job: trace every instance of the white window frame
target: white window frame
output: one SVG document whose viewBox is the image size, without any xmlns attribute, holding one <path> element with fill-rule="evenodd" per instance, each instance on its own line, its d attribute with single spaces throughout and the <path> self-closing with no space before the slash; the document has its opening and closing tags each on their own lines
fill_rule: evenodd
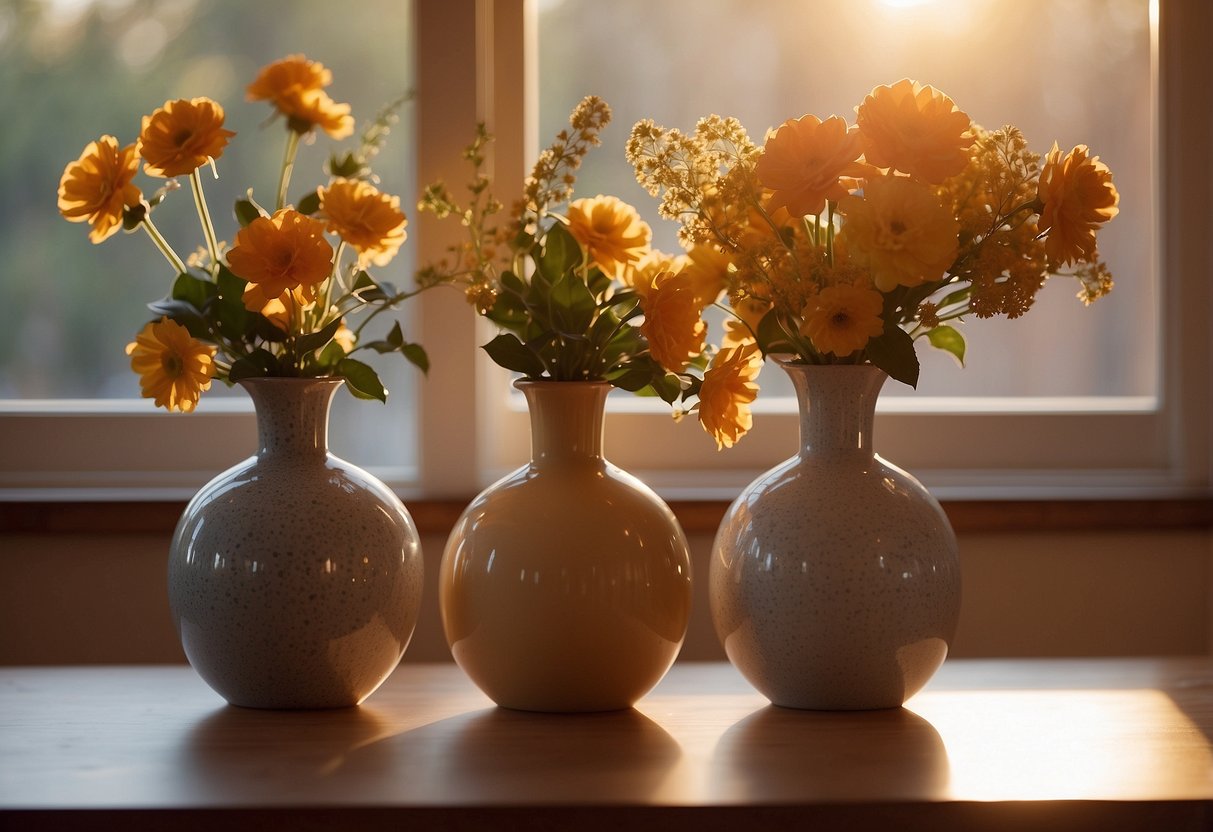
<svg viewBox="0 0 1213 832">
<path fill-rule="evenodd" d="M 1159 188 L 1156 240 L 1161 286 L 1159 396 L 1155 399 L 947 400 L 912 397 L 881 400 L 876 442 L 881 454 L 914 472 L 943 498 L 1026 498 L 1208 495 L 1210 482 L 1211 284 L 1213 244 L 1206 228 L 1213 206 L 1208 148 L 1213 137 L 1213 64 L 1204 41 L 1213 13 L 1205 4 L 1158 0 L 1151 18 L 1157 21 L 1159 95 L 1155 153 Z M 0 401 L 0 499 L 180 499 L 253 448 L 254 419 L 247 401 L 208 401 L 205 412 L 182 416 L 156 412 L 148 401 Z M 467 167 L 460 155 L 477 121 L 485 121 L 496 138 L 490 162 L 501 194 L 517 191 L 538 147 L 535 0 L 416 0 L 414 5 L 417 102 L 417 181 L 464 182 Z M 491 327 L 474 317 L 459 294 L 442 290 L 421 295 L 414 309 L 420 337 L 433 359 L 429 376 L 418 384 L 419 461 L 416 469 L 379 471 L 374 460 L 359 460 L 408 498 L 465 498 L 526 457 L 529 440 L 525 407 L 509 391 L 508 378 L 476 348 L 491 336 Z M 624 398 L 607 415 L 608 456 L 672 498 L 724 498 L 796 448 L 796 417 L 784 402 L 759 399 L 755 430 L 736 448 L 719 454 L 695 424 L 675 425 L 665 413 Z M 419 263 L 438 258 L 456 231 L 413 213 L 411 229 Z"/>
</svg>

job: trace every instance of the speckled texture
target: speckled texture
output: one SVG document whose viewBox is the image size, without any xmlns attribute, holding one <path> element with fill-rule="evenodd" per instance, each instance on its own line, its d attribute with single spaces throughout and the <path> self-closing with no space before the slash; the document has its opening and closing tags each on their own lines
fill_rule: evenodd
<svg viewBox="0 0 1213 832">
<path fill-rule="evenodd" d="M 188 659 L 200 675 L 231 704 L 263 708 L 324 708 L 356 705 L 372 693 L 397 665 L 413 633 L 421 600 L 423 565 L 416 527 L 400 500 L 374 476 L 327 453 L 327 415 L 331 398 L 342 382 L 332 379 L 260 379 L 244 382 L 257 407 L 260 452 L 206 484 L 188 505 L 174 535 L 168 567 L 169 603 Z"/>
<path fill-rule="evenodd" d="M 886 374 L 871 366 L 810 366 L 785 364 L 801 399 L 801 452 L 752 483 L 730 507 L 717 534 L 710 569 L 710 603 L 716 630 L 729 658 L 756 688 L 778 705 L 809 709 L 865 709 L 897 707 L 927 682 L 946 657 L 959 612 L 960 578 L 956 539 L 939 504 L 913 477 L 873 453 L 871 444 L 873 409 Z"/>
<path fill-rule="evenodd" d="M 499 705 L 522 710 L 569 712 L 629 708 L 664 676 L 680 650 L 689 619 L 691 592 L 690 560 L 685 536 L 667 505 L 647 486 L 602 458 L 602 415 L 608 384 L 585 382 L 521 382 L 531 408 L 533 461 L 482 492 L 467 508 L 448 540 L 439 574 L 440 603 L 445 634 L 457 664 Z"/>
</svg>

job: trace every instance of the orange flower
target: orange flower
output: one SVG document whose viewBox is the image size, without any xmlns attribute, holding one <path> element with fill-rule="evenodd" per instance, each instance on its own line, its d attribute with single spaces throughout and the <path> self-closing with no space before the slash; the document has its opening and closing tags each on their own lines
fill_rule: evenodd
<svg viewBox="0 0 1213 832">
<path fill-rule="evenodd" d="M 958 109 L 950 98 L 934 88 L 904 79 L 891 86 L 877 86 L 856 109 L 859 132 L 866 162 L 877 167 L 900 171 L 930 183 L 937 184 L 962 171 L 968 163 L 974 139 L 968 115 Z"/>
<path fill-rule="evenodd" d="M 134 143 L 120 149 L 116 138 L 106 135 L 87 145 L 79 158 L 65 167 L 58 189 L 58 210 L 70 222 L 90 222 L 89 240 L 95 244 L 109 238 L 122 227 L 124 207 L 138 205 L 142 198 L 141 190 L 132 182 L 138 168 L 138 155 Z"/>
<path fill-rule="evenodd" d="M 707 325 L 700 318 L 701 308 L 697 301 L 694 285 L 686 273 L 663 272 L 654 279 L 649 291 L 641 294 L 641 306 L 645 317 L 640 329 L 648 342 L 651 356 L 663 367 L 672 372 L 683 372 L 691 359 L 703 352 Z"/>
<path fill-rule="evenodd" d="M 194 410 L 202 392 L 209 389 L 214 371 L 215 348 L 193 338 L 186 328 L 167 318 L 148 323 L 126 348 L 126 353 L 131 356 L 131 367 L 140 377 L 142 397 L 154 399 L 156 406 L 186 412 Z"/>
<path fill-rule="evenodd" d="M 332 82 L 332 73 L 319 62 L 311 61 L 301 54 L 296 54 L 270 64 L 263 68 L 246 90 L 249 101 L 267 100 L 287 119 L 289 128 L 297 133 L 306 134 L 319 127 L 335 139 L 345 138 L 353 133 L 354 121 L 348 104 L 337 104 L 322 90 Z"/>
<path fill-rule="evenodd" d="M 827 200 L 836 202 L 848 193 L 847 188 L 841 177 L 862 174 L 862 168 L 855 164 L 861 153 L 858 131 L 848 128 L 844 119 L 834 116 L 823 122 L 814 115 L 806 115 L 799 119 L 786 121 L 766 142 L 762 156 L 757 160 L 756 173 L 762 185 L 772 191 L 768 205 L 769 211 L 784 207 L 794 216 L 818 215 L 824 210 Z"/>
<path fill-rule="evenodd" d="M 959 224 L 930 187 L 911 179 L 891 176 L 868 180 L 863 196 L 850 195 L 840 203 L 839 209 L 845 216 L 839 238 L 847 252 L 849 262 L 868 269 L 877 288 L 886 293 L 899 285 L 912 286 L 939 279 L 952 264 L 957 256 Z"/>
<path fill-rule="evenodd" d="M 641 296 L 647 295 L 652 289 L 654 281 L 664 272 L 677 272 L 683 269 L 686 258 L 682 256 L 675 256 L 650 248 L 638 260 L 623 267 L 616 273 L 620 281 Z"/>
<path fill-rule="evenodd" d="M 1038 182 L 1038 198 L 1042 204 L 1039 232 L 1048 232 L 1044 248 L 1051 264 L 1071 264 L 1076 261 L 1093 262 L 1096 256 L 1096 228 L 1118 214 L 1119 195 L 1111 180 L 1111 171 L 1095 156 L 1090 156 L 1086 145 L 1078 145 L 1063 157 L 1056 143 L 1047 156 Z"/>
<path fill-rule="evenodd" d="M 568 230 L 577 241 L 587 249 L 590 260 L 600 268 L 604 274 L 613 275 L 628 264 L 637 262 L 651 243 L 651 229 L 640 217 L 635 208 L 614 196 L 599 195 L 593 198 L 578 199 L 568 205 Z"/>
<path fill-rule="evenodd" d="M 324 235 L 324 224 L 288 208 L 277 211 L 271 218 L 259 217 L 237 233 L 234 246 L 228 253 L 229 268 L 237 276 L 256 286 L 256 293 L 249 289 L 245 295 L 246 305 L 260 300 L 262 306 L 289 291 L 299 289 L 298 296 L 309 302 L 315 300 L 315 286 L 331 275 L 333 250 Z"/>
<path fill-rule="evenodd" d="M 752 416 L 749 406 L 758 395 L 758 386 L 754 380 L 762 367 L 762 357 L 756 345 L 751 343 L 728 349 L 722 349 L 713 359 L 709 368 L 705 373 L 699 393 L 698 415 L 702 426 L 715 440 L 718 450 L 733 446 L 752 426 Z"/>
<path fill-rule="evenodd" d="M 390 262 L 405 240 L 407 219 L 399 207 L 399 198 L 381 193 L 367 181 L 336 179 L 328 186 L 319 189 L 321 213 L 327 221 L 327 228 L 356 249 L 359 255 L 359 265 L 364 266 L 370 262 L 382 266 Z"/>
<path fill-rule="evenodd" d="M 881 315 L 883 308 L 883 296 L 878 292 L 865 286 L 846 284 L 840 284 L 822 289 L 802 312 L 801 332 L 808 337 L 819 352 L 843 357 L 864 348 L 870 339 L 880 336 L 885 326 Z"/>
<path fill-rule="evenodd" d="M 200 97 L 189 100 L 181 99 L 166 102 L 164 106 L 143 118 L 137 153 L 145 160 L 145 171 L 152 176 L 168 177 L 189 174 L 211 159 L 219 158 L 228 141 L 235 133 L 224 128 L 224 109 L 209 98 Z"/>
</svg>

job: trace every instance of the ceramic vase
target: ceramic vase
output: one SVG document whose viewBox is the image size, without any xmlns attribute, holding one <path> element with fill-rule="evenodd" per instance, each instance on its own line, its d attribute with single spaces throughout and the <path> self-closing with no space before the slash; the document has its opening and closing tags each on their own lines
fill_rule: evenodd
<svg viewBox="0 0 1213 832">
<path fill-rule="evenodd" d="M 202 678 L 231 704 L 260 708 L 328 708 L 358 705 L 395 669 L 411 637 L 421 601 L 423 565 L 418 535 L 410 515 L 393 492 L 369 473 L 332 455 L 327 448 L 328 407 L 342 380 L 269 378 L 241 381 L 255 403 L 259 441 L 257 454 L 213 479 L 190 502 L 176 528 L 168 566 L 168 600 L 187 658 Z"/>
<path fill-rule="evenodd" d="M 940 505 L 917 480 L 873 452 L 874 405 L 887 375 L 871 365 L 812 366 L 785 362 L 800 404 L 800 452 L 750 484 L 730 507 L 717 533 L 711 560 L 709 596 L 714 626 L 730 661 L 775 705 L 806 709 L 870 709 L 898 707 L 926 683 L 946 658 L 959 613 L 960 577 L 956 538 Z"/>
<path fill-rule="evenodd" d="M 691 593 L 690 561 L 685 536 L 668 506 L 648 487 L 603 457 L 603 416 L 609 384 L 594 382 L 519 381 L 531 412 L 532 460 L 484 491 L 468 506 L 452 532 L 443 555 L 439 580 L 441 616 L 448 644 L 458 665 L 498 705 L 521 710 L 556 712 L 603 711 L 630 707 L 662 678 L 679 652 L 688 624 Z"/>
</svg>

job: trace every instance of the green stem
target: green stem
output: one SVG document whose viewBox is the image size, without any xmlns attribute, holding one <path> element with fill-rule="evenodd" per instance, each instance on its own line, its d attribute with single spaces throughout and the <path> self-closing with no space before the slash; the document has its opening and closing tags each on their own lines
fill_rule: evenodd
<svg viewBox="0 0 1213 832">
<path fill-rule="evenodd" d="M 212 270 L 216 268 L 219 262 L 218 244 L 213 225 L 202 189 L 201 178 L 199 174 L 199 169 L 194 169 L 190 175 L 191 189 L 193 193 L 195 203 L 203 229 L 210 258 Z"/>
<path fill-rule="evenodd" d="M 187 267 L 153 223 L 149 215 L 145 215 L 144 219 L 140 223 L 159 250 L 174 269 L 176 274 L 182 274 L 187 272 Z"/>
<path fill-rule="evenodd" d="M 275 211 L 283 208 L 286 202 L 286 195 L 293 169 L 299 143 L 299 134 L 288 128 L 288 137 L 278 185 Z"/>
</svg>

